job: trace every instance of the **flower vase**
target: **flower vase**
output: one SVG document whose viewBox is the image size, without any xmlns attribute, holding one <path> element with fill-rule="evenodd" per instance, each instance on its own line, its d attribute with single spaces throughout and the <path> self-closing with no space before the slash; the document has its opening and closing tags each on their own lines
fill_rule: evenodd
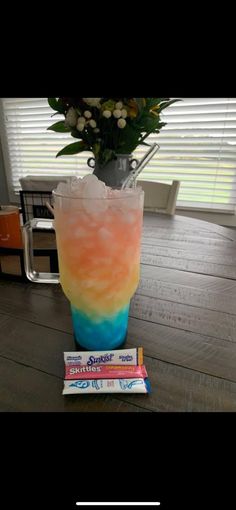
<svg viewBox="0 0 236 510">
<path fill-rule="evenodd" d="M 117 154 L 115 159 L 111 160 L 102 167 L 95 158 L 89 158 L 87 163 L 90 168 L 93 168 L 93 174 L 97 176 L 99 180 L 103 181 L 107 186 L 114 188 L 121 188 L 123 182 L 129 175 L 132 170 L 136 167 L 138 163 L 137 159 L 132 158 L 132 154 Z"/>
</svg>

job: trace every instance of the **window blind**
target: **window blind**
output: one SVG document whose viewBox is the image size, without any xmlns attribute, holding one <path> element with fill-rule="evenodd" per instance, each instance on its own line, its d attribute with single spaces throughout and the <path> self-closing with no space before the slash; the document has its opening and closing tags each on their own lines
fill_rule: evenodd
<svg viewBox="0 0 236 510">
<path fill-rule="evenodd" d="M 168 124 L 160 131 L 159 135 L 150 135 L 148 139 L 150 143 L 156 142 L 161 146 L 159 150 L 140 175 L 140 179 L 170 183 L 174 178 L 181 181 L 177 205 L 181 207 L 229 212 L 234 212 L 236 203 L 236 98 L 181 98 L 181 101 L 174 104 L 162 112 L 162 120 Z M 29 174 L 38 176 L 42 175 L 61 176 L 67 175 L 84 175 L 88 173 L 87 160 L 91 153 L 86 152 L 73 156 L 66 156 L 56 159 L 56 153 L 67 144 L 75 141 L 70 135 L 46 131 L 53 121 L 64 117 L 58 115 L 52 119 L 52 111 L 47 102 L 47 98 L 3 98 L 2 103 L 2 113 L 4 154 L 9 175 L 9 186 L 14 194 L 20 189 L 19 178 L 24 177 Z M 140 146 L 134 151 L 133 156 L 140 159 L 147 150 L 147 146 Z"/>
</svg>

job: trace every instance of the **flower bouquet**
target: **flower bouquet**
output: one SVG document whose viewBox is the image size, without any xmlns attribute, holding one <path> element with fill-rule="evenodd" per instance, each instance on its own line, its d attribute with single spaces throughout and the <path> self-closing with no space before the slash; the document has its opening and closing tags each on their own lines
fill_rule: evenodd
<svg viewBox="0 0 236 510">
<path fill-rule="evenodd" d="M 108 163 L 116 161 L 118 157 L 126 156 L 130 156 L 135 149 L 140 145 L 150 145 L 146 140 L 151 133 L 159 133 L 161 128 L 167 124 L 161 121 L 161 112 L 177 100 L 166 98 L 75 98 L 62 97 L 58 98 L 48 98 L 49 106 L 59 114 L 64 114 L 64 119 L 53 124 L 47 129 L 57 132 L 66 132 L 70 133 L 72 137 L 77 139 L 77 141 L 66 146 L 57 153 L 56 157 L 66 155 L 74 155 L 84 151 L 88 151 L 92 152 L 95 162 L 95 173 L 100 179 L 109 184 L 104 177 L 103 169 Z M 109 172 L 112 172 L 115 167 L 110 165 Z"/>
</svg>

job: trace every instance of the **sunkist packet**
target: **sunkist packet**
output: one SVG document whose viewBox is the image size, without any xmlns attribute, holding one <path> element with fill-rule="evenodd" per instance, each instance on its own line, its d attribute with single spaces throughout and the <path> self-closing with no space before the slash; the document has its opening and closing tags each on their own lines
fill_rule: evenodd
<svg viewBox="0 0 236 510">
<path fill-rule="evenodd" d="M 71 352 L 64 352 L 64 359 L 65 365 L 85 365 L 89 366 L 96 365 L 143 365 L 143 347 L 128 349 L 108 351 L 93 351 Z"/>
<path fill-rule="evenodd" d="M 147 372 L 143 362 L 143 348 L 139 348 L 110 351 L 64 352 L 65 374 L 63 395 L 71 394 L 102 393 L 150 393 L 150 383 L 147 377 Z"/>
</svg>

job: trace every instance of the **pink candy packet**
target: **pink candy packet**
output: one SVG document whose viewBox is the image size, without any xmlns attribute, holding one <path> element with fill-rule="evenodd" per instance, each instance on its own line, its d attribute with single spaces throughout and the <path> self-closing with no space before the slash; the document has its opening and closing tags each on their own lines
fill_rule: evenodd
<svg viewBox="0 0 236 510">
<path fill-rule="evenodd" d="M 91 366 L 74 364 L 76 365 L 65 365 L 65 380 L 100 379 L 116 379 L 139 378 L 147 379 L 147 373 L 146 369 L 144 365 L 137 365 L 139 366 L 131 365 L 93 365 Z"/>
</svg>

